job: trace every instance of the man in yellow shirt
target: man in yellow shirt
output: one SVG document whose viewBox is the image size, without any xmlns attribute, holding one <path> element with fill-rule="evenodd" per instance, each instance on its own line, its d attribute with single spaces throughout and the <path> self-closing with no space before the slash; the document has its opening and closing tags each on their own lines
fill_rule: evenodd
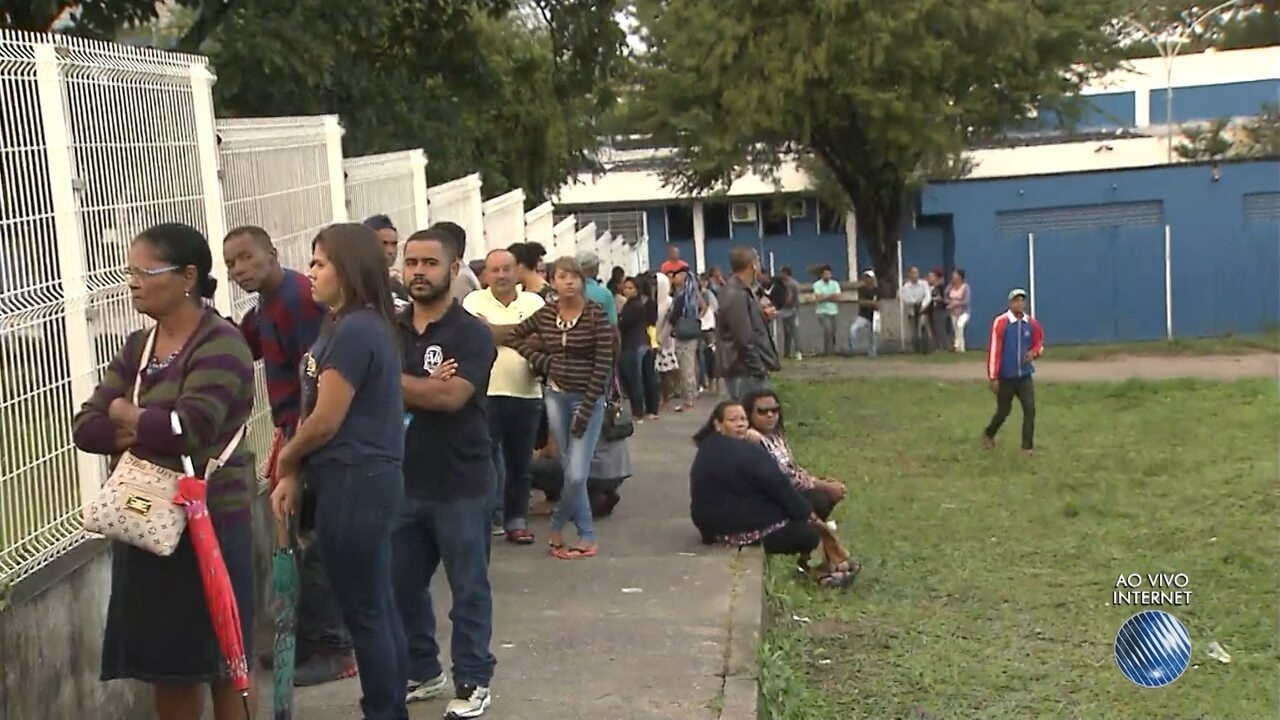
<svg viewBox="0 0 1280 720">
<path fill-rule="evenodd" d="M 498 349 L 488 388 L 488 414 L 494 464 L 497 469 L 493 524 L 494 535 L 505 535 L 508 542 L 524 545 L 533 544 L 534 537 L 527 527 L 528 505 L 531 488 L 530 467 L 536 434 L 542 411 L 542 386 L 525 361 L 515 350 L 502 345 L 512 328 L 535 313 L 545 303 L 539 295 L 521 290 L 516 283 L 516 258 L 508 250 L 493 250 L 485 258 L 485 272 L 488 288 L 471 291 L 463 300 L 463 309 L 490 325 Z"/>
</svg>

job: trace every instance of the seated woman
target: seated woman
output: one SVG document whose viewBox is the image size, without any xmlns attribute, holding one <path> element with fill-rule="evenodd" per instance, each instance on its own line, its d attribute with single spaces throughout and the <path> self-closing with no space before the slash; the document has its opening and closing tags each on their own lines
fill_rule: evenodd
<svg viewBox="0 0 1280 720">
<path fill-rule="evenodd" d="M 743 405 L 734 401 L 722 401 L 716 407 L 707 423 L 693 438 L 698 447 L 690 472 L 691 516 L 704 542 L 738 546 L 761 544 L 766 553 L 795 555 L 805 567 L 808 557 L 822 542 L 819 523 L 807 501 L 794 488 L 766 451 L 760 445 L 744 440 L 748 425 Z M 846 562 L 842 566 L 824 568 L 819 579 L 824 586 L 846 586 L 857 572 Z"/>
<path fill-rule="evenodd" d="M 824 521 L 829 520 L 832 510 L 844 498 L 846 491 L 844 485 L 837 481 L 822 479 L 814 476 L 798 465 L 786 441 L 781 403 L 774 390 L 764 389 L 750 393 L 743 398 L 742 402 L 750 427 L 746 434 L 747 439 L 758 443 L 766 449 L 790 480 L 792 484 L 810 503 L 816 515 Z"/>
</svg>

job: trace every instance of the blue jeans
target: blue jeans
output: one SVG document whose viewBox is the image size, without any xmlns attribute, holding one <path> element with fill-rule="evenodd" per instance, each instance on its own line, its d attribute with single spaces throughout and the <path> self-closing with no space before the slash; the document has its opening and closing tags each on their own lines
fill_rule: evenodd
<svg viewBox="0 0 1280 720">
<path fill-rule="evenodd" d="M 551 531 L 561 533 L 566 524 L 572 522 L 576 527 L 581 540 L 590 543 L 595 541 L 594 527 L 587 486 L 591 463 L 603 424 L 605 401 L 603 395 L 594 403 L 586 430 L 581 437 L 572 437 L 571 430 L 574 417 L 583 397 L 581 393 L 559 391 L 548 388 L 545 393 L 549 430 L 556 442 L 565 476 L 564 490 L 551 517 Z"/>
<path fill-rule="evenodd" d="M 850 352 L 856 353 L 859 346 L 863 344 L 861 337 L 864 333 L 868 335 L 867 346 L 867 355 L 874 358 L 877 354 L 878 332 L 874 332 L 872 320 L 859 316 L 851 325 L 849 333 Z"/>
<path fill-rule="evenodd" d="M 756 376 L 734 376 L 725 379 L 726 391 L 730 399 L 737 400 L 741 400 L 748 394 L 757 390 L 767 389 L 769 385 L 767 376 L 758 377 Z"/>
<path fill-rule="evenodd" d="M 307 480 L 316 490 L 316 529 L 330 583 L 353 642 L 363 697 L 359 703 L 366 720 L 406 720 L 407 651 L 405 638 L 395 607 L 392 590 L 392 528 L 404 500 L 402 470 L 389 462 L 366 465 L 325 464 L 307 467 Z"/>
<path fill-rule="evenodd" d="M 494 519 L 507 531 L 527 528 L 528 505 L 531 488 L 531 477 L 529 473 L 542 407 L 542 399 L 502 396 L 489 396 L 488 401 L 489 424 L 496 475 L 494 502 Z"/>
<path fill-rule="evenodd" d="M 653 353 L 649 347 L 640 347 L 623 351 L 620 358 L 620 371 L 623 387 L 629 400 L 633 417 L 638 419 L 658 412 L 658 390 L 656 372 L 653 371 Z M 648 371 L 646 373 L 646 359 Z"/>
<path fill-rule="evenodd" d="M 408 638 L 408 677 L 415 681 L 430 680 L 440 675 L 439 646 L 435 639 L 436 621 L 429 591 L 431 580 L 438 566 L 443 564 L 452 597 L 452 605 L 449 615 L 452 625 L 451 649 L 454 683 L 488 687 L 497 661 L 490 652 L 493 610 L 488 571 L 490 544 L 490 496 L 482 496 L 445 501 L 405 500 L 394 535 L 395 597 L 401 621 Z M 404 683 L 399 690 L 404 697 Z"/>
</svg>

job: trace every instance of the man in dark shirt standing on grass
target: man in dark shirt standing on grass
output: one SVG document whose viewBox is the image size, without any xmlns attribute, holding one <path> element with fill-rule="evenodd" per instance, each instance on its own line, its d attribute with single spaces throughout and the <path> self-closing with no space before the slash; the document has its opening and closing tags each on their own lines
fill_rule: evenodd
<svg viewBox="0 0 1280 720">
<path fill-rule="evenodd" d="M 222 245 L 229 277 L 246 293 L 258 293 L 258 304 L 246 313 L 238 325 L 256 359 L 262 359 L 276 437 L 273 450 L 292 437 L 298 423 L 301 403 L 300 363 L 317 338 L 326 311 L 312 298 L 310 282 L 306 276 L 282 267 L 268 232 L 258 226 L 245 226 L 230 230 Z M 352 642 L 325 572 L 319 542 L 306 542 L 301 553 L 297 635 L 297 669 L 294 683 L 303 686 L 319 684 L 357 674 Z M 267 470 L 274 483 L 274 450 Z"/>
<path fill-rule="evenodd" d="M 452 652 L 455 695 L 446 709 L 446 717 L 480 717 L 491 702 L 489 687 L 496 660 L 489 651 L 492 633 L 492 600 L 488 574 L 491 501 L 495 480 L 489 433 L 487 397 L 491 369 L 498 354 L 486 323 L 468 314 L 452 297 L 451 285 L 461 262 L 455 241 L 446 230 L 431 228 L 412 234 L 404 245 L 404 275 L 414 304 L 399 316 L 403 362 L 402 384 L 408 413 L 404 465 L 406 502 L 393 537 L 394 581 L 397 605 L 409 644 L 409 701 L 428 699 L 442 693 L 449 683 L 438 657 L 434 613 L 428 588 L 436 568 L 443 563 L 452 596 Z"/>
</svg>

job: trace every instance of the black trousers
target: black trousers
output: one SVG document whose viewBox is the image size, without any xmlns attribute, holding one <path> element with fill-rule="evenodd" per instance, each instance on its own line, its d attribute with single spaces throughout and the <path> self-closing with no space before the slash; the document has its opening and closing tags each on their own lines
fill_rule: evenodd
<svg viewBox="0 0 1280 720">
<path fill-rule="evenodd" d="M 1034 387 L 1032 376 L 999 380 L 997 391 L 997 405 L 995 413 L 985 431 L 986 438 L 994 438 L 1002 425 L 1010 414 L 1014 397 L 1018 398 L 1022 411 L 1022 429 L 1021 438 L 1022 448 L 1029 450 L 1033 448 L 1033 441 L 1035 421 Z"/>
<path fill-rule="evenodd" d="M 808 520 L 793 520 L 783 527 L 776 530 L 764 537 L 761 544 L 765 552 L 769 554 L 800 555 L 807 555 L 817 548 L 821 541 L 820 537 L 817 531 Z"/>
</svg>

